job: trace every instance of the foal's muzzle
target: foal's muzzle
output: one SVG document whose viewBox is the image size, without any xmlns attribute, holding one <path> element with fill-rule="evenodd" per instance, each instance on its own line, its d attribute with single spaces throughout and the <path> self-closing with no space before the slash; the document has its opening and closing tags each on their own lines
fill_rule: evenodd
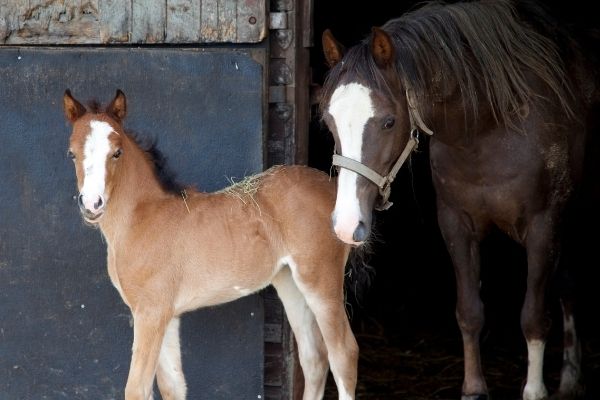
<svg viewBox="0 0 600 400">
<path fill-rule="evenodd" d="M 78 196 L 78 205 L 81 213 L 85 220 L 89 222 L 94 222 L 102 216 L 104 211 L 105 202 L 102 196 L 98 196 L 94 199 L 90 200 L 88 199 L 84 199 L 84 195 L 80 194 Z"/>
</svg>

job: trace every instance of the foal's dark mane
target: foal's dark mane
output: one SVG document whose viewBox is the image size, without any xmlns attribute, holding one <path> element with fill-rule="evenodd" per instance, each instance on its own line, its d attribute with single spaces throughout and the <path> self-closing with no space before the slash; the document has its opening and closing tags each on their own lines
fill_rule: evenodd
<svg viewBox="0 0 600 400">
<path fill-rule="evenodd" d="M 176 175 L 168 165 L 167 158 L 157 147 L 157 139 L 144 137 L 136 133 L 129 131 L 124 132 L 145 152 L 148 158 L 154 166 L 156 176 L 163 189 L 167 192 L 181 196 L 186 186 L 177 180 Z"/>
<path fill-rule="evenodd" d="M 543 25 L 546 32 L 556 32 L 553 20 L 540 6 L 530 3 L 520 6 L 509 0 L 484 0 L 477 2 L 467 2 L 448 4 L 441 2 L 426 2 L 423 6 L 400 17 L 389 21 L 382 27 L 391 37 L 394 43 L 396 59 L 396 67 L 403 86 L 412 90 L 415 96 L 418 110 L 422 116 L 424 104 L 439 95 L 440 87 L 448 80 L 453 80 L 459 88 L 465 110 L 472 110 L 473 116 L 477 116 L 478 103 L 487 101 L 497 121 L 516 128 L 525 116 L 521 108 L 531 100 L 539 100 L 543 97 L 534 91 L 526 74 L 531 72 L 544 82 L 557 97 L 551 101 L 558 100 L 568 116 L 574 116 L 569 103 L 573 97 L 557 45 L 534 29 Z M 321 110 L 326 106 L 336 87 L 348 79 L 356 78 L 365 81 L 379 90 L 389 93 L 390 89 L 370 53 L 370 36 L 348 50 L 341 61 L 330 70 L 324 83 Z"/>
<path fill-rule="evenodd" d="M 167 162 L 167 157 L 157 148 L 157 138 L 152 138 L 144 137 L 138 133 L 126 130 L 126 135 L 133 140 L 138 147 L 143 151 L 154 166 L 156 176 L 162 188 L 166 191 L 173 194 L 181 195 L 186 186 L 177 180 L 176 175 L 170 168 Z M 112 117 L 115 118 L 97 100 L 93 99 L 87 102 L 87 111 L 95 114 L 106 113 Z"/>
</svg>

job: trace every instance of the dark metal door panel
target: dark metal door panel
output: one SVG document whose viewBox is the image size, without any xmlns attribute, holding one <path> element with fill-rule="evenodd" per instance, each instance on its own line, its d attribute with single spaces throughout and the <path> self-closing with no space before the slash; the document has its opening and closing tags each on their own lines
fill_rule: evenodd
<svg viewBox="0 0 600 400">
<path fill-rule="evenodd" d="M 70 128 L 63 117 L 62 95 L 68 87 L 79 100 L 95 97 L 103 103 L 113 98 L 116 88 L 122 89 L 128 97 L 128 115 L 125 125 L 142 136 L 155 138 L 181 180 L 209 191 L 228 185 L 227 178 L 238 178 L 261 170 L 263 165 L 263 69 L 246 51 L 225 49 L 197 50 L 146 49 L 78 49 L 0 48 L 0 230 L 0 399 L 121 399 L 128 370 L 132 339 L 129 311 L 108 279 L 105 263 L 105 249 L 100 232 L 81 223 L 73 196 L 76 192 L 74 173 L 66 152 Z M 187 314 L 182 321 L 182 349 L 190 399 L 257 399 L 262 396 L 263 346 L 263 306 L 261 296 L 254 295 L 229 304 Z"/>
</svg>

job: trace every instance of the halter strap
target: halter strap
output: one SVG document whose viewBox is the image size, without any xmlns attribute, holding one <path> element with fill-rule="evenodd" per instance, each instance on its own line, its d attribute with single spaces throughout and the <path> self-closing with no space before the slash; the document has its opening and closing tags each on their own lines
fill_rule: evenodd
<svg viewBox="0 0 600 400">
<path fill-rule="evenodd" d="M 373 183 L 378 187 L 381 199 L 375 209 L 381 211 L 389 209 L 394 204 L 388 201 L 391 193 L 391 185 L 400 169 L 413 150 L 417 149 L 419 142 L 419 134 L 421 130 L 430 136 L 433 135 L 433 131 L 425 125 L 422 119 L 419 111 L 416 105 L 416 99 L 413 90 L 408 88 L 405 92 L 407 103 L 409 120 L 411 128 L 409 139 L 404 149 L 396 161 L 387 175 L 383 176 L 360 162 L 334 153 L 333 156 L 332 165 L 348 169 L 364 177 Z"/>
<path fill-rule="evenodd" d="M 332 165 L 348 169 L 364 177 L 376 185 L 382 198 L 379 205 L 374 208 L 380 211 L 389 209 L 394 203 L 388 201 L 391 191 L 391 185 L 400 169 L 413 150 L 417 148 L 419 141 L 419 130 L 416 128 L 412 128 L 409 139 L 404 149 L 386 177 L 381 175 L 372 169 L 357 161 L 337 154 L 333 155 Z"/>
</svg>

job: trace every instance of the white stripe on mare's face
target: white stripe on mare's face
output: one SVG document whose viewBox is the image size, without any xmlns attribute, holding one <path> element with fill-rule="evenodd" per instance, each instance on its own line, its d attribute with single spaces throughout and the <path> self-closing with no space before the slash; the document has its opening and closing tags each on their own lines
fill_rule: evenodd
<svg viewBox="0 0 600 400">
<path fill-rule="evenodd" d="M 91 131 L 86 140 L 84 145 L 83 164 L 84 175 L 83 184 L 81 191 L 82 201 L 86 209 L 92 212 L 97 211 L 95 206 L 100 198 L 105 198 L 106 160 L 111 149 L 109 139 L 110 133 L 116 133 L 108 123 L 94 120 L 90 122 Z"/>
<path fill-rule="evenodd" d="M 334 120 L 341 148 L 341 155 L 362 163 L 362 153 L 363 137 L 366 124 L 374 115 L 374 110 L 370 89 L 358 83 L 351 83 L 338 87 L 334 92 L 330 101 L 328 111 Z M 353 234 L 362 218 L 360 211 L 359 201 L 357 197 L 357 183 L 358 173 L 342 168 L 338 178 L 338 188 L 334 216 L 335 225 L 334 230 L 340 239 L 348 243 L 354 243 Z"/>
</svg>

